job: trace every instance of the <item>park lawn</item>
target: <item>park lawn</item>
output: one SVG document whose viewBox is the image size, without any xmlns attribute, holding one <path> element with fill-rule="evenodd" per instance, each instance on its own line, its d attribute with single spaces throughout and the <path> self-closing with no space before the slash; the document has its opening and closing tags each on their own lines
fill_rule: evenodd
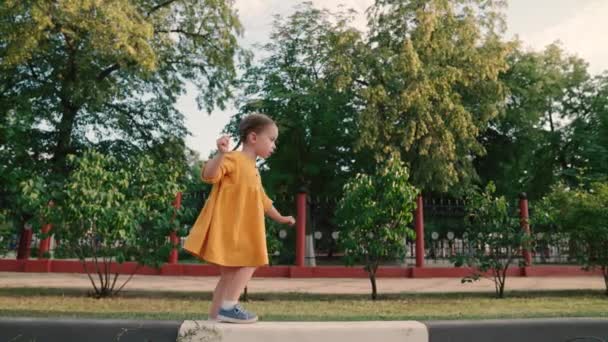
<svg viewBox="0 0 608 342">
<path fill-rule="evenodd" d="M 245 306 L 258 314 L 262 320 L 273 321 L 347 321 L 370 320 L 434 320 L 561 317 L 608 317 L 608 297 L 601 291 L 546 291 L 542 292 L 508 292 L 505 299 L 494 299 L 493 294 L 481 293 L 419 294 L 401 294 L 383 295 L 375 302 L 364 295 L 325 295 L 294 293 L 251 293 Z M 186 320 L 206 320 L 211 293 L 194 293 L 127 291 L 117 297 L 109 299 L 96 299 L 88 297 L 85 290 L 37 289 L 0 288 L 0 317 L 57 317 Z"/>
</svg>

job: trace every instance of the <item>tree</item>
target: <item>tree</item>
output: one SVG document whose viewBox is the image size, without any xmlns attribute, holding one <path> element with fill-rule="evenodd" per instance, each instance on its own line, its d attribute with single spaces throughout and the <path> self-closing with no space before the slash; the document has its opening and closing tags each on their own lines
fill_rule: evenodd
<svg viewBox="0 0 608 342">
<path fill-rule="evenodd" d="M 389 157 L 374 175 L 364 174 L 358 174 L 347 182 L 344 188 L 344 194 L 338 205 L 336 216 L 336 220 L 341 229 L 338 240 L 345 253 L 345 261 L 349 266 L 362 261 L 369 276 L 372 288 L 371 297 L 374 301 L 377 297 L 376 274 L 381 261 L 402 259 L 405 255 L 406 248 L 405 239 L 413 235 L 413 230 L 407 226 L 412 220 L 412 215 L 418 190 L 408 183 L 409 171 L 397 157 Z"/>
<path fill-rule="evenodd" d="M 0 35 L 5 38 L 0 46 L 1 95 L 12 99 L 12 105 L 4 108 L 4 112 L 22 119 L 28 129 L 37 133 L 45 141 L 39 142 L 38 160 L 46 153 L 51 157 L 54 170 L 65 174 L 65 156 L 79 150 L 81 146 L 105 142 L 137 147 L 149 146 L 172 136 L 184 137 L 183 116 L 174 107 L 177 96 L 184 93 L 186 81 L 195 84 L 200 90 L 199 103 L 209 110 L 216 105 L 222 106 L 231 93 L 230 87 L 235 77 L 234 58 L 238 50 L 235 36 L 242 29 L 230 1 L 191 0 L 152 2 L 139 0 L 99 2 L 91 0 L 50 2 L 41 0 L 24 2 L 9 0 L 0 5 Z"/>
<path fill-rule="evenodd" d="M 118 269 L 111 267 L 114 261 L 120 264 L 126 261 L 134 261 L 139 265 L 159 266 L 166 261 L 172 247 L 167 240 L 170 231 L 181 225 L 174 220 L 175 212 L 172 201 L 178 190 L 179 171 L 170 164 L 155 163 L 151 156 L 145 155 L 134 157 L 125 164 L 114 157 L 101 154 L 90 150 L 79 159 L 72 155 L 68 157 L 73 164 L 73 171 L 63 186 L 61 194 L 49 193 L 41 179 L 32 179 L 22 184 L 23 190 L 29 200 L 33 210 L 40 214 L 40 222 L 52 223 L 55 239 L 59 241 L 58 252 L 76 257 L 80 260 L 94 288 L 95 296 L 100 297 L 112 296 L 120 291 L 137 271 L 137 267 L 132 271 L 131 275 L 121 286 L 117 287 Z M 49 196 L 53 199 L 53 206 L 47 206 Z M 96 273 L 98 280 L 93 279 Z"/>
<path fill-rule="evenodd" d="M 65 157 L 69 154 L 79 155 L 89 147 L 124 160 L 135 154 L 149 154 L 158 160 L 183 164 L 185 128 L 182 114 L 174 106 L 178 97 L 184 93 L 188 84 L 198 87 L 198 103 L 209 111 L 216 106 L 222 107 L 231 95 L 236 76 L 235 63 L 236 56 L 246 56 L 238 47 L 236 37 L 242 29 L 231 1 L 199 0 L 169 0 L 165 1 L 123 0 L 99 1 L 92 0 L 30 1 L 7 0 L 0 3 L 0 148 L 0 208 L 8 211 L 9 221 L 16 232 L 35 214 L 25 210 L 18 185 L 36 175 L 42 176 L 50 191 L 59 192 L 71 171 Z"/>
<path fill-rule="evenodd" d="M 608 183 L 594 183 L 588 188 L 580 187 L 570 189 L 563 184 L 557 184 L 547 196 L 542 199 L 542 208 L 545 208 L 544 214 L 545 220 L 557 227 L 557 231 L 565 235 L 569 241 L 569 255 L 573 258 L 587 270 L 600 269 L 606 284 L 606 295 L 608 295 Z"/>
<path fill-rule="evenodd" d="M 196 151 L 189 150 L 188 169 L 183 178 L 180 184 L 184 190 L 181 203 L 181 214 L 180 219 L 185 225 L 180 232 L 179 236 L 187 236 L 192 225 L 195 221 L 203 207 L 206 199 L 211 190 L 211 186 L 202 182 L 201 176 L 204 163 L 199 159 L 199 155 Z"/>
<path fill-rule="evenodd" d="M 314 229 L 322 231 L 326 237 L 335 229 L 331 220 L 335 206 L 335 200 L 318 206 L 317 199 L 339 198 L 346 179 L 372 162 L 366 163 L 364 153 L 355 153 L 352 148 L 359 130 L 357 117 L 358 108 L 356 76 L 358 72 L 355 61 L 361 47 L 361 34 L 350 26 L 352 15 L 350 11 L 335 13 L 314 8 L 310 2 L 300 4 L 292 15 L 287 18 L 276 16 L 270 42 L 260 48 L 263 57 L 249 68 L 241 81 L 244 90 L 238 101 L 239 110 L 225 130 L 238 138 L 238 123 L 244 115 L 253 112 L 264 112 L 277 121 L 280 130 L 278 148 L 274 155 L 260 166 L 267 191 L 275 198 L 288 198 L 305 186 L 311 195 Z M 275 203 L 279 206 L 294 207 L 291 203 Z"/>
<path fill-rule="evenodd" d="M 577 138 L 572 131 L 572 123 L 577 121 L 583 116 L 589 101 L 590 87 L 586 62 L 574 55 L 569 55 L 557 44 L 550 44 L 541 52 L 525 52 L 518 48 L 512 51 L 508 57 L 509 69 L 500 75 L 507 89 L 506 105 L 503 112 L 491 121 L 489 127 L 479 139 L 488 153 L 484 156 L 475 160 L 476 168 L 484 183 L 491 181 L 495 182 L 497 191 L 512 199 L 516 198 L 518 193 L 525 191 L 531 199 L 538 199 L 548 192 L 553 184 L 560 180 L 573 184 L 577 182 L 576 177 L 580 163 L 580 154 L 572 140 Z"/>
<path fill-rule="evenodd" d="M 495 293 L 498 298 L 503 298 L 508 269 L 519 256 L 522 249 L 529 248 L 531 241 L 530 237 L 520 226 L 518 218 L 514 217 L 510 206 L 504 196 L 495 197 L 496 187 L 490 182 L 483 193 L 471 192 L 467 205 L 468 219 L 466 231 L 465 248 L 468 250 L 454 258 L 456 267 L 464 265 L 472 267 L 474 271 L 472 275 L 463 278 L 463 282 L 470 282 L 478 280 L 489 272 L 491 279 L 495 285 Z"/>
<path fill-rule="evenodd" d="M 506 61 L 509 45 L 502 42 L 500 36 L 504 22 L 500 10 L 503 1 L 468 0 L 456 2 L 445 0 L 401 1 L 377 0 L 369 10 L 369 37 L 367 41 L 367 52 L 362 60 L 362 77 L 364 106 L 361 114 L 362 130 L 359 146 L 371 147 L 381 156 L 388 150 L 400 153 L 410 170 L 412 183 L 425 191 L 445 192 L 455 185 L 463 186 L 476 176 L 470 159 L 484 153 L 483 146 L 476 140 L 491 119 L 497 116 L 504 99 L 504 88 L 498 77 L 507 67 Z"/>
<path fill-rule="evenodd" d="M 226 129 L 237 137 L 238 123 L 243 116 L 254 111 L 267 113 L 279 123 L 281 140 L 285 139 L 288 143 L 282 144 L 268 164 L 272 172 L 266 180 L 274 185 L 286 189 L 281 193 L 295 193 L 303 185 L 311 186 L 316 190 L 327 188 L 328 182 L 322 179 L 338 180 L 344 169 L 352 169 L 352 145 L 354 132 L 353 79 L 354 67 L 348 56 L 355 52 L 356 45 L 360 38 L 360 33 L 349 27 L 351 13 L 333 13 L 313 8 L 311 3 L 303 3 L 290 18 L 276 17 L 270 43 L 262 47 L 268 56 L 248 69 L 242 80 L 244 92 L 239 100 L 240 110 Z M 341 188 L 341 184 L 332 184 L 328 192 Z"/>
<path fill-rule="evenodd" d="M 572 166 L 578 169 L 577 175 L 580 174 L 580 182 L 588 187 L 591 183 L 602 182 L 608 180 L 608 72 L 595 77 L 589 81 L 583 98 L 580 112 L 573 120 L 569 127 L 569 133 L 566 149 L 566 153 L 572 156 L 570 159 Z"/>
</svg>

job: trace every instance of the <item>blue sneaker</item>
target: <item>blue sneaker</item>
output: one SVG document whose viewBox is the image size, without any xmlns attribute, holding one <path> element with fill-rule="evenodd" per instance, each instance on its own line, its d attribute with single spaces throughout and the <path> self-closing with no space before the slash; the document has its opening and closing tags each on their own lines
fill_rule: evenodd
<svg viewBox="0 0 608 342">
<path fill-rule="evenodd" d="M 258 319 L 257 315 L 246 310 L 239 304 L 236 304 L 232 309 L 226 310 L 220 308 L 217 319 L 219 322 L 234 323 L 255 323 Z"/>
</svg>

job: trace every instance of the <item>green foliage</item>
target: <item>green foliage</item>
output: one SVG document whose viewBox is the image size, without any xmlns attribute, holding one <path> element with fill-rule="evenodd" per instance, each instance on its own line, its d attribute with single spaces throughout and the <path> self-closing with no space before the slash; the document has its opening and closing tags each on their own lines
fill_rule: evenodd
<svg viewBox="0 0 608 342">
<path fill-rule="evenodd" d="M 471 161 L 474 156 L 482 155 L 485 151 L 477 138 L 486 128 L 489 121 L 498 114 L 504 99 L 504 89 L 498 75 L 507 69 L 506 56 L 510 47 L 500 40 L 502 20 L 501 9 L 502 1 L 467 0 L 456 3 L 448 0 L 396 1 L 378 0 L 369 10 L 369 37 L 365 56 L 362 60 L 362 78 L 365 85 L 361 91 L 364 105 L 361 115 L 362 131 L 359 145 L 370 147 L 382 156 L 387 150 L 398 152 L 411 170 L 412 184 L 427 191 L 444 192 L 455 187 L 463 187 L 476 176 Z"/>
<path fill-rule="evenodd" d="M 271 264 L 277 264 L 281 257 L 280 253 L 283 248 L 283 244 L 279 237 L 279 232 L 281 229 L 285 229 L 285 227 L 271 220 L 266 219 L 266 241 L 268 256 Z"/>
<path fill-rule="evenodd" d="M 344 196 L 339 203 L 336 214 L 336 220 L 341 228 L 338 243 L 344 251 L 346 263 L 351 265 L 357 262 L 363 262 L 372 282 L 372 299 L 376 299 L 376 289 L 375 276 L 380 262 L 387 260 L 401 260 L 406 254 L 405 238 L 413 236 L 413 231 L 408 226 L 413 217 L 412 212 L 415 207 L 415 199 L 419 191 L 408 182 L 409 177 L 408 170 L 398 158 L 389 157 L 375 175 L 358 174 L 347 182 L 344 188 Z"/>
<path fill-rule="evenodd" d="M 561 252 L 560 258 L 560 262 L 576 264 L 576 260 L 572 255 L 568 255 L 567 251 L 571 248 L 568 236 L 555 222 L 556 209 L 553 204 L 546 197 L 532 202 L 530 216 L 531 228 L 535 243 L 535 249 L 537 254 L 540 258 L 540 263 L 545 263 L 549 246 L 558 248 Z"/>
<path fill-rule="evenodd" d="M 11 222 L 9 221 L 7 213 L 4 211 L 0 211 L 0 257 L 4 256 L 11 248 L 11 243 L 14 243 L 13 236 L 14 238 L 13 230 L 11 226 Z"/>
<path fill-rule="evenodd" d="M 372 163 L 365 151 L 356 153 L 353 148 L 359 131 L 357 90 L 360 86 L 356 82 L 358 71 L 356 62 L 362 47 L 361 33 L 351 27 L 352 15 L 351 11 L 333 12 L 314 8 L 310 2 L 305 2 L 297 7 L 294 13 L 288 17 L 275 17 L 269 43 L 260 47 L 262 58 L 247 69 L 241 81 L 243 91 L 238 101 L 239 113 L 233 117 L 226 130 L 236 138 L 241 117 L 251 112 L 264 112 L 277 121 L 280 132 L 277 152 L 260 167 L 265 186 L 276 205 L 292 208 L 294 203 L 279 203 L 283 199 L 298 192 L 304 186 L 314 200 L 320 198 L 340 198 L 345 181 L 358 171 L 369 170 Z M 322 232 L 327 237 L 337 228 L 332 223 L 335 202 L 325 204 L 321 210 L 313 204 L 311 215 L 315 217 L 313 230 Z"/>
<path fill-rule="evenodd" d="M 56 197 L 52 206 L 47 205 L 49 199 L 42 195 L 47 193 L 39 180 L 33 179 L 23 184 L 24 192 L 33 208 L 37 208 L 42 219 L 53 224 L 53 232 L 59 243 L 59 249 L 68 254 L 77 256 L 83 264 L 91 280 L 96 295 L 101 297 L 112 295 L 121 290 L 128 280 L 120 288 L 115 289 L 118 272 L 111 278 L 110 264 L 114 261 L 121 263 L 134 260 L 139 265 L 158 267 L 167 260 L 171 247 L 167 239 L 169 232 L 179 226 L 179 222 L 173 219 L 175 212 L 172 201 L 179 190 L 177 181 L 181 175 L 169 164 L 157 164 L 146 154 L 124 162 L 95 151 L 87 151 L 80 159 L 70 155 L 70 161 L 74 170 L 63 186 L 60 196 Z M 98 273 L 100 282 L 94 281 L 90 273 Z M 94 267 L 87 267 L 87 261 L 91 261 Z"/>
<path fill-rule="evenodd" d="M 238 138 L 238 123 L 244 115 L 254 111 L 267 113 L 278 123 L 280 130 L 278 150 L 266 163 L 270 170 L 263 177 L 269 189 L 276 189 L 277 194 L 294 194 L 303 186 L 310 186 L 308 190 L 316 195 L 339 193 L 343 185 L 344 176 L 352 172 L 353 145 L 356 132 L 353 84 L 354 71 L 349 58 L 360 38 L 360 33 L 349 27 L 350 21 L 349 13 L 334 13 L 313 8 L 310 3 L 303 3 L 290 18 L 277 17 L 271 35 L 271 42 L 261 47 L 268 56 L 248 69 L 242 80 L 244 91 L 239 101 L 240 113 L 234 116 L 226 130 Z"/>
<path fill-rule="evenodd" d="M 49 160 L 45 158 L 36 161 L 35 156 L 40 150 L 40 146 L 30 143 L 39 136 L 25 126 L 32 124 L 29 118 L 12 114 L 4 115 L 0 112 L 0 213 L 2 213 L 2 230 L 6 233 L 2 235 L 12 238 L 19 235 L 26 222 L 37 218 L 35 213 L 30 211 L 29 201 L 23 198 L 21 184 L 26 181 L 31 179 L 33 175 L 45 175 L 49 180 L 49 184 L 55 187 L 52 173 L 48 175 L 48 168 Z M 11 98 L 0 96 L 0 111 L 7 106 Z M 39 196 L 38 200 L 43 199 Z"/>
<path fill-rule="evenodd" d="M 478 280 L 487 273 L 490 274 L 494 283 L 497 297 L 503 298 L 508 268 L 519 256 L 522 248 L 530 248 L 531 238 L 520 226 L 519 218 L 513 216 L 513 211 L 504 196 L 497 197 L 493 194 L 497 191 L 493 183 L 489 183 L 486 187 L 484 192 L 480 193 L 475 191 L 471 192 L 467 205 L 468 218 L 465 241 L 466 252 L 454 258 L 455 266 L 459 267 L 465 265 L 472 267 L 475 271 L 472 275 L 464 278 L 462 282 L 470 282 Z"/>
<path fill-rule="evenodd" d="M 136 155 L 147 154 L 157 161 L 184 166 L 184 138 L 187 133 L 182 114 L 174 107 L 178 97 L 184 94 L 189 83 L 196 87 L 198 104 L 209 111 L 216 106 L 222 108 L 231 96 L 236 76 L 237 58 L 249 58 L 238 46 L 236 36 L 243 32 L 232 1 L 202 0 L 147 1 L 139 0 L 118 1 L 66 0 L 51 2 L 42 0 L 26 1 L 9 0 L 0 2 L 0 149 L 0 208 L 8 217 L 10 234 L 18 234 L 25 223 L 40 218 L 39 204 L 35 205 L 23 198 L 21 184 L 44 184 L 44 197 L 47 201 L 57 197 L 50 192 L 61 192 L 73 166 L 67 160 L 68 154 L 81 155 L 88 149 L 94 149 L 113 156 L 123 162 L 132 161 Z"/>
<path fill-rule="evenodd" d="M 23 210 L 19 185 L 29 180 L 32 174 L 39 175 L 45 184 L 64 182 L 71 170 L 66 158 L 68 154 L 80 155 L 86 150 L 92 148 L 125 160 L 134 155 L 150 153 L 157 161 L 183 163 L 185 129 L 183 115 L 174 107 L 178 97 L 184 94 L 187 84 L 193 84 L 198 90 L 198 104 L 209 111 L 216 106 L 222 108 L 231 96 L 236 74 L 237 57 L 248 57 L 238 47 L 236 37 L 242 30 L 232 1 L 202 0 L 149 1 L 137 0 L 120 1 L 66 0 L 51 2 L 42 0 L 26 1 L 8 0 L 0 3 L 0 124 L 0 208 L 7 210 L 18 228 L 36 214 Z"/>
<path fill-rule="evenodd" d="M 581 100 L 582 104 L 578 114 L 569 126 L 569 139 L 565 149 L 573 168 L 576 168 L 580 176 L 578 183 L 588 185 L 595 182 L 604 182 L 608 180 L 608 72 L 597 76 L 590 80 L 585 88 L 584 96 Z"/>
<path fill-rule="evenodd" d="M 578 140 L 593 141 L 593 135 L 589 136 L 588 124 L 582 124 L 590 121 L 596 111 L 591 105 L 593 100 L 596 86 L 591 84 L 587 70 L 587 62 L 573 55 L 568 55 L 558 44 L 550 44 L 541 52 L 524 52 L 519 48 L 512 51 L 508 57 L 509 69 L 501 75 L 501 80 L 506 84 L 508 94 L 506 106 L 500 116 L 491 121 L 490 126 L 480 139 L 488 153 L 482 158 L 476 160 L 476 167 L 484 183 L 491 181 L 495 182 L 498 192 L 514 200 L 519 192 L 526 192 L 530 199 L 538 199 L 548 192 L 553 184 L 560 180 L 572 185 L 578 184 L 577 174 L 592 160 L 581 155 L 584 150 Z M 574 125 L 580 126 L 578 130 L 573 130 Z"/>
<path fill-rule="evenodd" d="M 188 161 L 189 168 L 180 181 L 180 186 L 184 189 L 182 194 L 181 209 L 179 213 L 179 220 L 184 224 L 178 232 L 178 236 L 187 236 L 191 227 L 200 213 L 207 197 L 211 190 L 211 186 L 202 182 L 201 178 L 203 162 L 198 159 L 199 158 L 197 153 L 191 151 L 190 157 Z"/>
<path fill-rule="evenodd" d="M 546 222 L 550 222 L 557 227 L 558 231 L 567 237 L 569 241 L 569 254 L 586 269 L 601 269 L 606 283 L 606 294 L 608 294 L 608 183 L 594 183 L 588 188 L 579 188 L 571 189 L 561 184 L 555 186 L 550 194 L 543 198 L 542 203 L 544 210 L 543 214 Z"/>
</svg>

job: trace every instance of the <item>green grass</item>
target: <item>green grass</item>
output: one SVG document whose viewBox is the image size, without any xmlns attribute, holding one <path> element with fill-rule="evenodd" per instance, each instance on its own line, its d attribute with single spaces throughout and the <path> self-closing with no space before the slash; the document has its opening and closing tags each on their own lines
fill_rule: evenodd
<svg viewBox="0 0 608 342">
<path fill-rule="evenodd" d="M 549 292 L 509 292 L 506 299 L 494 299 L 492 294 L 482 293 L 418 294 L 405 294 L 383 295 L 375 302 L 364 295 L 327 295 L 292 293 L 274 293 L 250 294 L 246 306 L 260 315 L 262 320 L 277 321 L 330 321 L 387 320 L 441 320 L 507 318 L 570 317 L 608 317 L 608 297 L 601 291 L 553 291 Z M 188 319 L 206 319 L 211 294 L 203 292 L 192 293 L 128 291 L 117 297 L 109 299 L 96 299 L 89 297 L 84 290 L 1 288 L 0 293 L 0 316 L 11 317 L 68 317 L 181 320 Z"/>
</svg>

